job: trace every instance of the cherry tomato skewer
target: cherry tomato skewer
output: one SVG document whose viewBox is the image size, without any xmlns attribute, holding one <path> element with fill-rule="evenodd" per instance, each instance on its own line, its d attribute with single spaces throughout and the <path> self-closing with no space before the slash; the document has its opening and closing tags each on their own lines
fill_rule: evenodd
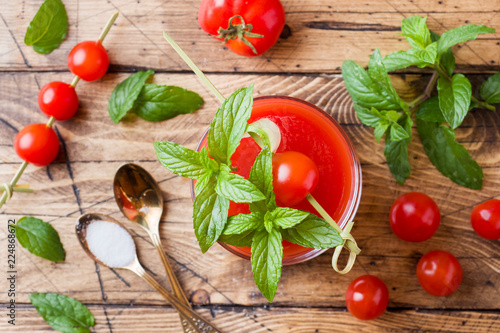
<svg viewBox="0 0 500 333">
<path fill-rule="evenodd" d="M 16 185 L 29 163 L 24 160 L 18 170 L 9 183 L 5 183 L 0 185 L 0 191 L 4 191 L 0 198 L 0 209 L 12 196 L 13 192 L 24 192 L 31 193 L 34 191 L 28 187 L 30 185 Z M 99 37 L 98 42 L 101 43 L 105 38 L 119 14 L 118 11 L 110 18 L 106 26 Z M 70 87 L 75 88 L 81 78 L 76 75 L 69 86 Z M 51 116 L 47 122 L 46 126 L 51 128 L 55 120 L 56 120 L 54 116 Z"/>
</svg>

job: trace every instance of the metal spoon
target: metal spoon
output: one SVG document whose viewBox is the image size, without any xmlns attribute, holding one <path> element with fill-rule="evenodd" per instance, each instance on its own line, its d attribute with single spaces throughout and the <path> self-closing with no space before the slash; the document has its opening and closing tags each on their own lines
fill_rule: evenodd
<svg viewBox="0 0 500 333">
<path fill-rule="evenodd" d="M 159 293 L 181 314 L 184 321 L 192 327 L 184 327 L 185 332 L 216 333 L 221 333 L 221 332 L 174 296 L 157 282 L 151 275 L 146 272 L 140 263 L 136 254 L 134 260 L 129 264 L 123 267 L 113 267 L 115 268 L 128 269 L 136 274 L 144 280 Z M 87 255 L 95 261 L 103 266 L 107 266 L 94 255 L 90 250 L 86 239 L 87 233 L 87 228 L 93 221 L 104 221 L 114 223 L 118 225 L 128 232 L 130 232 L 121 223 L 108 216 L 100 214 L 86 214 L 79 217 L 76 226 L 76 235 Z"/>
<path fill-rule="evenodd" d="M 128 163 L 119 167 L 115 175 L 113 183 L 113 188 L 117 204 L 124 215 L 133 222 L 139 225 L 147 232 L 159 254 L 167 275 L 170 285 L 175 296 L 188 307 L 192 307 L 191 306 L 180 284 L 171 267 L 160 240 L 159 229 L 159 225 L 163 210 L 163 200 L 161 192 L 157 183 L 149 173 L 141 167 L 135 164 Z"/>
</svg>

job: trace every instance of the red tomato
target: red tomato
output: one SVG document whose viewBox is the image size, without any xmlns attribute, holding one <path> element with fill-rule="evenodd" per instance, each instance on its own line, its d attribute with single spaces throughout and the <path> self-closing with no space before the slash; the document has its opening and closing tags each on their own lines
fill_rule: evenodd
<svg viewBox="0 0 500 333">
<path fill-rule="evenodd" d="M 471 214 L 471 223 L 473 228 L 478 235 L 484 238 L 491 240 L 500 239 L 500 200 L 496 199 L 491 199 L 474 207 Z"/>
<path fill-rule="evenodd" d="M 439 226 L 441 218 L 439 209 L 436 203 L 430 197 L 423 193 L 415 192 L 410 192 L 399 197 L 393 204 L 390 211 L 390 224 L 393 231 L 400 239 L 411 242 L 419 242 L 427 240 L 435 233 Z"/>
<path fill-rule="evenodd" d="M 107 71 L 109 64 L 109 58 L 107 52 L 99 41 L 85 41 L 76 45 L 69 54 L 68 59 L 68 66 L 71 72 L 86 81 L 95 81 L 101 78 Z"/>
<path fill-rule="evenodd" d="M 255 56 L 260 55 L 266 51 L 274 45 L 278 39 L 283 29 L 285 22 L 285 13 L 280 0 L 203 0 L 200 6 L 198 16 L 198 21 L 201 28 L 206 32 L 221 40 L 224 40 L 227 47 L 237 54 L 245 56 Z M 227 22 L 234 17 L 230 26 Z M 261 38 L 255 37 L 255 33 L 262 36 Z"/>
<path fill-rule="evenodd" d="M 277 203 L 286 206 L 292 206 L 300 202 L 305 198 L 307 194 L 311 193 L 317 185 L 319 177 L 319 172 L 315 163 L 308 157 L 301 153 L 293 151 L 278 153 L 274 155 L 272 160 L 273 170 L 273 185 Z"/>
<path fill-rule="evenodd" d="M 377 318 L 384 313 L 387 307 L 389 299 L 389 292 L 387 287 L 381 279 L 371 275 L 364 275 L 355 279 L 349 286 L 346 293 L 346 304 L 350 313 L 357 318 L 363 320 L 371 320 Z"/>
<path fill-rule="evenodd" d="M 38 104 L 43 113 L 50 117 L 53 116 L 56 120 L 61 121 L 70 119 L 77 111 L 78 107 L 78 97 L 74 88 L 67 83 L 56 81 L 46 84 L 40 91 L 38 97 Z"/>
<path fill-rule="evenodd" d="M 427 293 L 436 296 L 447 296 L 456 291 L 462 282 L 463 274 L 462 268 L 455 256 L 445 251 L 432 251 L 423 256 L 419 261 L 417 265 L 417 277 L 420 284 Z"/>
<path fill-rule="evenodd" d="M 22 129 L 15 137 L 14 146 L 16 152 L 19 157 L 25 161 L 38 166 L 44 166 L 50 164 L 57 156 L 59 149 L 59 142 L 56 134 L 52 128 L 48 127 L 44 124 L 31 124 Z"/>
</svg>

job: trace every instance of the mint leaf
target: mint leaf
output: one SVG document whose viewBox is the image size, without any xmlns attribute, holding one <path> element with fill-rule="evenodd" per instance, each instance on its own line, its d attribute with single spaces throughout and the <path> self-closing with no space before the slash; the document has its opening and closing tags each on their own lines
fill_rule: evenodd
<svg viewBox="0 0 500 333">
<path fill-rule="evenodd" d="M 273 189 L 272 160 L 272 152 L 266 147 L 261 150 L 261 151 L 257 157 L 251 169 L 249 177 L 249 181 L 252 182 L 265 197 L 265 201 L 250 203 L 250 210 L 253 211 L 260 212 L 264 214 L 268 211 L 272 211 L 276 207 L 275 196 Z"/>
<path fill-rule="evenodd" d="M 417 128 L 425 150 L 431 161 L 442 174 L 458 184 L 473 189 L 480 189 L 482 186 L 483 173 L 480 167 L 471 157 L 466 149 L 459 143 L 455 139 L 454 132 L 448 127 L 432 122 L 427 122 L 417 118 Z"/>
<path fill-rule="evenodd" d="M 167 141 L 162 142 L 154 142 L 153 145 L 156 151 L 157 157 L 161 164 L 170 171 L 178 175 L 192 179 L 197 179 L 203 175 L 205 171 L 205 169 L 200 160 L 200 153 L 184 147 L 181 145 Z"/>
<path fill-rule="evenodd" d="M 432 98 L 428 99 L 421 104 L 417 113 L 415 114 L 418 119 L 424 120 L 428 122 L 433 122 L 442 123 L 447 122 L 439 108 L 439 101 L 438 96 L 433 96 Z"/>
<path fill-rule="evenodd" d="M 450 77 L 454 74 L 453 73 L 455 66 L 455 58 L 451 49 L 450 48 L 442 54 L 439 59 L 439 62 L 445 70 Z M 440 38 L 440 35 L 437 34 L 432 31 L 431 32 L 431 38 L 433 42 L 437 42 Z"/>
<path fill-rule="evenodd" d="M 264 216 L 264 226 L 266 230 L 268 233 L 272 233 L 272 231 L 274 228 L 274 224 L 272 218 L 272 214 L 271 212 L 267 212 Z"/>
<path fill-rule="evenodd" d="M 307 218 L 300 223 L 290 228 L 281 230 L 284 239 L 290 242 L 306 247 L 319 249 L 324 248 L 331 248 L 343 244 L 343 241 L 337 231 L 324 220 L 318 217 L 313 214 L 309 214 Z"/>
<path fill-rule="evenodd" d="M 258 201 L 266 199 L 265 197 L 253 183 L 239 175 L 229 172 L 227 165 L 223 164 L 221 167 L 227 167 L 221 170 L 217 178 L 217 182 L 215 190 L 219 195 L 224 197 L 237 203 L 245 203 Z"/>
<path fill-rule="evenodd" d="M 64 4 L 59 0 L 45 0 L 40 7 L 33 19 L 29 25 L 24 39 L 24 43 L 29 46 L 32 45 L 35 52 L 42 54 L 47 54 L 58 48 L 60 44 L 64 39 L 66 35 L 68 26 L 68 19 Z"/>
<path fill-rule="evenodd" d="M 411 134 L 412 120 L 407 115 L 403 115 L 398 121 L 398 124 L 403 127 L 408 135 L 408 138 L 398 141 L 391 141 L 391 137 L 386 137 L 384 150 L 384 154 L 388 163 L 389 169 L 399 184 L 403 184 L 410 175 L 411 171 L 411 168 L 408 157 L 408 146 L 411 140 Z"/>
<path fill-rule="evenodd" d="M 342 74 L 346 87 L 354 102 L 359 105 L 366 108 L 371 108 L 373 107 L 379 110 L 398 110 L 402 108 L 399 98 L 397 99 L 390 95 L 379 85 L 374 81 L 362 67 L 351 60 L 343 61 L 342 70 Z"/>
<path fill-rule="evenodd" d="M 438 79 L 437 86 L 439 97 L 439 105 L 444 117 L 449 124 L 454 129 L 460 125 L 468 112 L 471 99 L 471 85 L 469 80 L 462 74 L 455 74 L 452 78 L 452 83 L 445 78 L 441 77 Z"/>
<path fill-rule="evenodd" d="M 215 160 L 211 159 L 205 146 L 200 151 L 200 161 L 204 168 L 208 170 L 217 171 L 219 170 L 219 166 L 217 162 Z"/>
<path fill-rule="evenodd" d="M 483 99 L 489 104 L 500 103 L 500 72 L 499 72 L 489 77 L 482 85 L 480 92 Z"/>
<path fill-rule="evenodd" d="M 381 88 L 383 94 L 387 96 L 387 100 L 388 99 L 400 106 L 396 109 L 402 109 L 405 104 L 400 98 L 393 87 L 390 79 L 384 66 L 382 62 L 382 58 L 379 49 L 376 49 L 371 56 L 369 61 L 368 74 L 374 83 L 378 84 Z"/>
<path fill-rule="evenodd" d="M 82 333 L 91 332 L 90 327 L 95 325 L 94 317 L 87 307 L 75 299 L 67 296 L 55 293 L 33 293 L 29 295 L 30 302 L 35 306 L 37 311 L 50 326 L 55 330 L 65 333 Z"/>
<path fill-rule="evenodd" d="M 403 37 L 404 36 L 413 48 L 424 50 L 431 43 L 431 39 L 430 32 L 426 24 L 426 17 L 414 16 L 403 19 L 401 28 Z"/>
<path fill-rule="evenodd" d="M 281 275 L 282 261 L 283 255 L 282 236 L 276 229 L 272 229 L 272 233 L 268 233 L 266 230 L 256 231 L 253 237 L 251 259 L 252 271 L 255 282 L 261 292 L 270 303 L 273 300 L 276 292 Z"/>
<path fill-rule="evenodd" d="M 383 136 L 389 127 L 390 126 L 390 122 L 384 119 L 381 119 L 381 120 L 377 126 L 376 126 L 374 131 L 374 135 L 378 143 L 379 142 L 380 142 L 381 137 Z"/>
<path fill-rule="evenodd" d="M 409 135 L 403 127 L 397 123 L 392 123 L 390 129 L 390 140 L 394 142 L 400 141 L 404 139 L 409 138 Z"/>
<path fill-rule="evenodd" d="M 364 108 L 356 104 L 354 104 L 354 108 L 359 119 L 363 124 L 367 126 L 374 127 L 374 128 L 379 124 L 381 119 L 383 118 L 379 111 L 374 108 L 368 109 L 369 108 Z"/>
<path fill-rule="evenodd" d="M 192 113 L 201 107 L 205 101 L 196 93 L 180 87 L 151 84 L 145 84 L 137 97 L 133 106 L 133 111 L 144 120 L 156 122 L 166 120 L 174 117 L 180 114 Z"/>
<path fill-rule="evenodd" d="M 419 51 L 416 49 L 411 49 L 407 51 L 396 51 L 389 54 L 383 58 L 383 63 L 388 73 L 400 69 L 406 68 L 414 65 L 421 66 L 426 64 L 416 55 Z"/>
<path fill-rule="evenodd" d="M 204 254 L 218 239 L 224 229 L 228 218 L 229 200 L 218 195 L 215 191 L 215 179 L 212 179 L 200 192 L 196 197 L 193 206 L 193 225 L 196 237 L 199 243 L 200 249 Z"/>
<path fill-rule="evenodd" d="M 417 51 L 415 54 L 423 63 L 429 64 L 433 64 L 436 62 L 437 56 L 437 42 L 432 42 L 434 43 L 429 44 L 425 49 Z"/>
<path fill-rule="evenodd" d="M 302 222 L 306 218 L 308 217 L 310 213 L 303 211 L 295 209 L 284 207 L 278 207 L 273 210 L 271 214 L 273 223 L 278 226 L 284 229 L 290 228 Z"/>
<path fill-rule="evenodd" d="M 213 171 L 209 170 L 205 170 L 205 172 L 198 178 L 197 179 L 194 187 L 195 195 L 198 195 L 207 185 L 212 178 L 213 176 Z"/>
<path fill-rule="evenodd" d="M 132 108 L 142 89 L 146 81 L 154 72 L 152 69 L 147 71 L 142 71 L 135 73 L 117 85 L 114 89 L 110 97 L 108 104 L 108 111 L 111 119 L 114 123 L 118 123 Z"/>
<path fill-rule="evenodd" d="M 225 228 L 222 235 L 242 234 L 248 231 L 253 231 L 263 224 L 264 216 L 258 212 L 247 214 L 241 214 L 230 216 L 228 220 Z"/>
<path fill-rule="evenodd" d="M 35 255 L 54 262 L 65 261 L 65 251 L 61 242 L 57 231 L 48 223 L 33 217 L 24 217 L 19 220 L 15 226 L 16 236 L 17 239 L 22 246 L 30 252 Z"/>
<path fill-rule="evenodd" d="M 210 154 L 217 162 L 224 163 L 231 165 L 230 158 L 238 146 L 245 132 L 247 121 L 250 117 L 253 104 L 253 85 L 248 86 L 250 87 L 238 89 L 225 100 L 217 111 L 213 120 L 211 123 L 207 139 L 208 147 Z"/>
<path fill-rule="evenodd" d="M 248 247 L 252 246 L 252 242 L 255 231 L 247 231 L 240 234 L 226 235 L 222 234 L 219 238 L 218 240 L 228 245 L 231 245 L 241 247 L 243 246 Z"/>
<path fill-rule="evenodd" d="M 443 33 L 440 38 L 438 42 L 438 54 L 439 56 L 448 50 L 452 46 L 456 45 L 456 44 L 476 39 L 479 34 L 494 33 L 495 29 L 491 28 L 481 25 L 466 25 L 460 27 L 449 30 Z"/>
</svg>

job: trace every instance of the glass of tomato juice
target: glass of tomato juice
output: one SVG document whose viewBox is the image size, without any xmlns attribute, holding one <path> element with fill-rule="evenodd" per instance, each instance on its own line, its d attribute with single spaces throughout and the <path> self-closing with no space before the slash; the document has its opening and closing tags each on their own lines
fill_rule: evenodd
<svg viewBox="0 0 500 333">
<path fill-rule="evenodd" d="M 303 100 L 287 96 L 263 96 L 255 98 L 249 124 L 262 118 L 267 118 L 277 124 L 281 132 L 281 142 L 276 152 L 295 151 L 305 154 L 315 162 L 319 170 L 319 182 L 312 195 L 342 228 L 353 219 L 358 207 L 361 195 L 361 167 L 350 140 L 339 124 L 328 114 L 316 106 Z M 233 166 L 237 167 L 236 173 L 248 179 L 251 168 L 261 149 L 251 137 L 242 138 L 240 145 L 231 158 Z M 283 240 L 283 265 L 296 264 L 314 258 L 327 250 L 307 248 Z M 237 247 L 219 242 L 220 245 L 230 252 L 242 258 L 249 260 L 251 255 L 251 247 Z M 250 213 L 248 204 L 230 202 L 229 216 L 241 213 Z M 306 199 L 292 207 L 310 212 L 320 216 Z M 203 147 L 207 147 L 207 130 L 197 148 L 198 152 Z M 194 182 L 191 181 L 191 194 L 194 201 Z"/>
</svg>

